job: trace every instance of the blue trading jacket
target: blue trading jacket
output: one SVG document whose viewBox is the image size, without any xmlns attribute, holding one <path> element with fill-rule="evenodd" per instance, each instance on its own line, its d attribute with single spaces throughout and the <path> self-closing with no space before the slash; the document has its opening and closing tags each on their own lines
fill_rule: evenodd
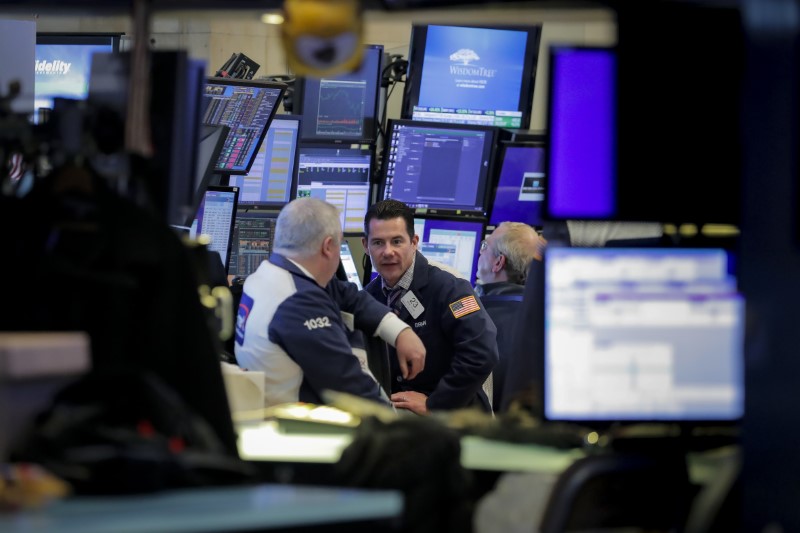
<svg viewBox="0 0 800 533">
<path fill-rule="evenodd" d="M 265 406 L 299 401 L 323 404 L 320 391 L 327 389 L 349 393 L 381 402 L 380 388 L 373 378 L 364 371 L 351 350 L 347 329 L 342 319 L 341 309 L 355 315 L 355 327 L 369 335 L 373 334 L 388 310 L 368 296 L 360 293 L 353 284 L 335 279 L 324 289 L 286 258 L 274 253 L 245 282 L 236 322 L 235 354 L 240 367 L 266 373 Z"/>
<path fill-rule="evenodd" d="M 415 262 L 413 279 L 410 290 L 422 304 L 424 311 L 417 318 L 413 318 L 408 309 L 398 300 L 395 309 L 401 319 L 410 325 L 425 345 L 426 351 L 425 369 L 414 379 L 406 382 L 402 379 L 394 352 L 389 358 L 392 372 L 392 393 L 411 389 L 428 395 L 427 406 L 429 410 L 441 410 L 461 408 L 476 404 L 488 411 L 491 405 L 481 387 L 498 361 L 495 325 L 478 301 L 478 310 L 461 315 L 456 304 L 475 295 L 468 282 L 429 264 L 422 254 L 417 253 Z M 380 278 L 375 278 L 365 289 L 378 301 L 385 304 L 387 299 L 382 290 Z M 456 306 L 455 313 L 450 305 Z"/>
</svg>

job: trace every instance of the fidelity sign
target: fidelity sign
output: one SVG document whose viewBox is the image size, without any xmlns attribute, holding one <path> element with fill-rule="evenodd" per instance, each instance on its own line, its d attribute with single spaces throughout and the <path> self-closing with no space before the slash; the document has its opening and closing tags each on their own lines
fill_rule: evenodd
<svg viewBox="0 0 800 533">
<path fill-rule="evenodd" d="M 59 60 L 50 61 L 42 60 L 35 60 L 35 72 L 38 74 L 59 74 L 66 75 L 70 70 L 72 63 Z"/>
</svg>

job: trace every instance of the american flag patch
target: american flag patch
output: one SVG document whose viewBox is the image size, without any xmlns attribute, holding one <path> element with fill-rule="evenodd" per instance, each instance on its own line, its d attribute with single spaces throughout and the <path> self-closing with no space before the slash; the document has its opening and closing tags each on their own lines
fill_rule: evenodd
<svg viewBox="0 0 800 533">
<path fill-rule="evenodd" d="M 474 296 L 468 296 L 448 305 L 455 318 L 458 318 L 480 310 L 480 308 Z"/>
</svg>

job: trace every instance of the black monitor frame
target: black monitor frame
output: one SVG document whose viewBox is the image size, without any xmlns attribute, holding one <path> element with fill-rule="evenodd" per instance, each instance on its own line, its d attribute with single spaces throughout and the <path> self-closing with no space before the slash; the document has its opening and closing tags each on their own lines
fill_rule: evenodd
<svg viewBox="0 0 800 533">
<path fill-rule="evenodd" d="M 215 167 L 215 172 L 221 174 L 246 175 L 249 171 L 263 142 L 270 124 L 276 114 L 278 108 L 287 89 L 287 85 L 279 82 L 260 80 L 246 80 L 230 78 L 207 77 L 205 85 L 203 89 L 203 96 L 204 102 L 201 108 L 205 111 L 205 101 L 207 88 L 209 84 L 236 87 L 253 87 L 264 90 L 274 89 L 280 91 L 274 104 L 270 110 L 266 122 L 259 132 L 259 137 L 253 145 L 253 149 L 245 168 L 229 169 Z M 235 134 L 234 128 L 232 128 L 229 137 Z"/>
<path fill-rule="evenodd" d="M 483 154 L 486 167 L 482 174 L 481 179 L 483 183 L 479 183 L 476 200 L 482 199 L 478 210 L 471 210 L 460 208 L 432 207 L 422 207 L 405 201 L 415 212 L 416 216 L 452 217 L 457 218 L 477 218 L 486 219 L 488 214 L 490 190 L 493 179 L 499 129 L 492 126 L 482 126 L 416 121 L 404 119 L 390 119 L 387 128 L 386 139 L 388 144 L 384 148 L 381 167 L 378 199 L 386 199 L 388 174 L 392 166 L 392 141 L 395 128 L 413 128 L 448 129 L 466 131 L 480 131 L 485 132 L 487 136 Z"/>
<path fill-rule="evenodd" d="M 489 204 L 488 227 L 493 228 L 497 225 L 491 223 L 494 216 L 495 206 L 497 198 L 497 192 L 500 185 L 500 180 L 508 148 L 525 148 L 527 147 L 540 148 L 544 150 L 544 157 L 542 163 L 546 181 L 547 177 L 546 171 L 547 143 L 543 136 L 539 136 L 537 140 L 509 141 L 502 142 L 498 145 L 496 158 L 492 180 L 491 198 Z M 543 199 L 540 211 L 540 221 L 544 223 L 544 206 L 545 202 Z M 534 225 L 532 226 L 539 228 L 544 224 Z M 546 186 L 545 188 L 545 198 L 546 196 Z"/>
<path fill-rule="evenodd" d="M 247 202 L 241 200 L 243 185 L 240 185 L 240 194 L 239 209 L 254 207 L 260 210 L 279 210 L 287 203 L 296 197 L 299 171 L 299 162 L 300 146 L 302 142 L 301 134 L 303 123 L 303 116 L 294 114 L 275 114 L 270 122 L 270 126 L 267 129 L 267 136 L 269 129 L 276 120 L 289 120 L 297 122 L 297 136 L 295 144 L 293 167 L 289 185 L 289 199 L 285 202 Z M 232 173 L 228 178 L 228 184 L 230 185 Z M 261 149 L 261 145 L 256 152 L 256 157 Z M 242 176 L 247 177 L 249 173 Z"/>
<path fill-rule="evenodd" d="M 306 98 L 319 93 L 319 89 L 313 93 L 309 91 L 308 77 L 298 77 L 295 82 L 294 89 L 294 112 L 304 116 L 305 120 L 301 132 L 301 140 L 311 142 L 371 143 L 377 140 L 379 119 L 381 79 L 383 64 L 383 45 L 375 44 L 364 44 L 364 54 L 376 53 L 378 56 L 374 82 L 375 88 L 371 109 L 365 109 L 365 114 L 362 126 L 362 136 L 337 136 L 331 135 L 307 134 L 305 130 L 316 124 L 318 117 L 309 115 L 310 107 L 306 105 Z M 326 76 L 322 77 L 338 81 L 346 75 Z M 371 110 L 371 120 L 367 114 Z M 321 78 L 314 81 L 321 82 Z"/>
<path fill-rule="evenodd" d="M 240 189 L 239 187 L 220 186 L 210 185 L 202 193 L 201 197 L 205 196 L 206 192 L 221 192 L 234 193 L 234 204 L 232 210 L 232 218 L 227 239 L 228 239 L 227 253 L 222 265 L 227 273 L 229 266 L 233 243 L 234 227 L 235 225 L 236 215 L 238 211 L 238 200 Z M 197 218 L 197 212 L 195 212 L 194 218 Z M 198 205 L 198 210 L 199 208 L 200 202 Z"/>
<path fill-rule="evenodd" d="M 125 33 L 86 32 L 37 32 L 36 37 L 36 44 L 71 45 L 101 45 L 112 44 L 112 52 L 119 52 L 121 37 Z"/>
<path fill-rule="evenodd" d="M 522 112 L 521 124 L 515 127 L 519 129 L 529 129 L 532 112 L 536 72 L 539 59 L 539 53 L 542 29 L 542 25 L 513 25 L 491 24 L 483 25 L 461 24 L 432 24 L 413 24 L 409 52 L 408 69 L 401 111 L 401 118 L 408 119 L 412 118 L 414 107 L 419 102 L 421 87 L 428 28 L 433 26 L 473 28 L 479 29 L 520 31 L 528 34 L 524 56 L 524 62 L 518 104 L 518 110 Z"/>
</svg>

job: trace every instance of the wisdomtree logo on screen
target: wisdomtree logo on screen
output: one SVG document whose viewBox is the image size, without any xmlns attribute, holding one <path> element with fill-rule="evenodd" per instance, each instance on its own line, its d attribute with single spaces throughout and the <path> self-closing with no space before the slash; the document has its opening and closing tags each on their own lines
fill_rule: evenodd
<svg viewBox="0 0 800 533">
<path fill-rule="evenodd" d="M 464 77 L 456 80 L 456 87 L 471 88 L 485 88 L 488 79 L 495 77 L 497 70 L 477 65 L 470 64 L 481 59 L 474 50 L 463 48 L 450 55 L 449 58 L 451 62 L 456 63 L 449 66 L 449 71 L 451 75 Z"/>
<path fill-rule="evenodd" d="M 44 60 L 35 60 L 35 70 L 36 74 L 55 75 L 67 75 L 69 72 L 73 63 L 60 60 L 54 60 L 50 61 Z"/>
</svg>

